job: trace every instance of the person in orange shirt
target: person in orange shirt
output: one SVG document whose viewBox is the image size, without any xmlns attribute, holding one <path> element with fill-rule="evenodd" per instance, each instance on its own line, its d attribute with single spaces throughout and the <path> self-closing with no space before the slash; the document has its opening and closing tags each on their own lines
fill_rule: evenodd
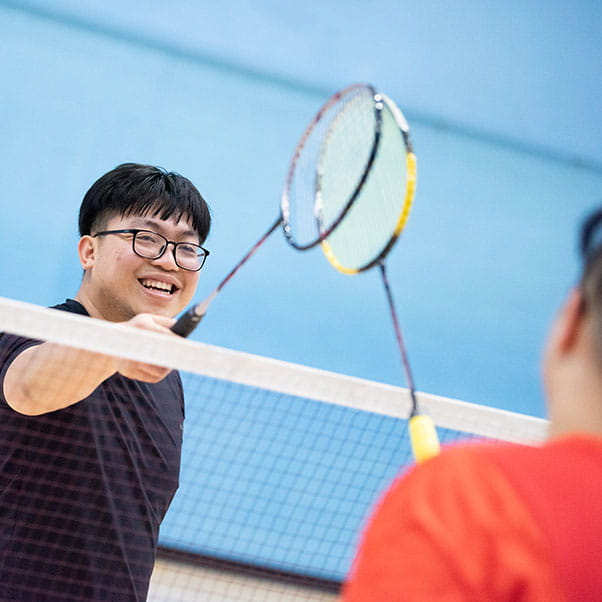
<svg viewBox="0 0 602 602">
<path fill-rule="evenodd" d="M 378 504 L 362 536 L 358 552 L 342 592 L 343 602 L 442 602 L 471 601 L 556 602 L 601 600 L 602 592 L 602 209 L 592 214 L 582 228 L 581 243 L 584 265 L 580 283 L 570 292 L 551 329 L 543 356 L 543 378 L 550 421 L 548 441 L 537 447 L 516 444 L 486 443 L 456 445 L 414 468 L 394 482 Z"/>
</svg>

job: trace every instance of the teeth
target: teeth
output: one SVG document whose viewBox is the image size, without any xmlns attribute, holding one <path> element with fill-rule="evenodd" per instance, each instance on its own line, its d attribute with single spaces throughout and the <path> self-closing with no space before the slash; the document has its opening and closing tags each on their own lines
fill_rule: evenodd
<svg viewBox="0 0 602 602">
<path fill-rule="evenodd" d="M 141 281 L 142 285 L 147 288 L 151 288 L 161 290 L 170 293 L 172 293 L 174 286 L 171 284 L 154 280 L 146 279 Z"/>
</svg>

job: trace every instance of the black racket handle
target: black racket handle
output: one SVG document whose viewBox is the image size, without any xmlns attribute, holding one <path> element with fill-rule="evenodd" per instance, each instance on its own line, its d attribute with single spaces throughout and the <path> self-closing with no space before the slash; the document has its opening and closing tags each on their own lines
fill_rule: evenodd
<svg viewBox="0 0 602 602">
<path fill-rule="evenodd" d="M 171 329 L 174 333 L 182 337 L 187 337 L 192 333 L 206 313 L 196 313 L 196 306 L 194 306 L 179 317 Z"/>
</svg>

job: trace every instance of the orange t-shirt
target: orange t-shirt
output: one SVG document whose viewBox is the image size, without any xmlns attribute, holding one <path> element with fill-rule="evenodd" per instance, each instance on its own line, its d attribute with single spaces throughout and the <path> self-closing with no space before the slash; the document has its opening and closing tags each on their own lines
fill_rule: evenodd
<svg viewBox="0 0 602 602">
<path fill-rule="evenodd" d="M 572 436 L 537 447 L 506 444 L 475 444 L 449 448 L 440 455 L 410 470 L 408 474 L 394 482 L 377 507 L 363 535 L 359 551 L 343 591 L 343 602 L 440 602 L 473 601 L 554 602 L 602 600 L 602 439 L 585 436 Z"/>
</svg>

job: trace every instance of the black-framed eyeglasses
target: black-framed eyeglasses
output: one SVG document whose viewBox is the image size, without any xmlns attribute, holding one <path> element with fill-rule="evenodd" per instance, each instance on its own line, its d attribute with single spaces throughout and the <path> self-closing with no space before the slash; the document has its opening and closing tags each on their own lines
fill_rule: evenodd
<svg viewBox="0 0 602 602">
<path fill-rule="evenodd" d="M 99 231 L 91 236 L 95 237 L 113 234 L 132 234 L 132 249 L 135 254 L 141 257 L 152 260 L 160 258 L 165 252 L 170 244 L 173 245 L 173 254 L 176 265 L 181 268 L 190 271 L 199 271 L 203 266 L 210 251 L 201 246 L 193 243 L 170 241 L 162 235 L 152 231 L 141 229 L 119 229 L 117 230 Z"/>
</svg>

